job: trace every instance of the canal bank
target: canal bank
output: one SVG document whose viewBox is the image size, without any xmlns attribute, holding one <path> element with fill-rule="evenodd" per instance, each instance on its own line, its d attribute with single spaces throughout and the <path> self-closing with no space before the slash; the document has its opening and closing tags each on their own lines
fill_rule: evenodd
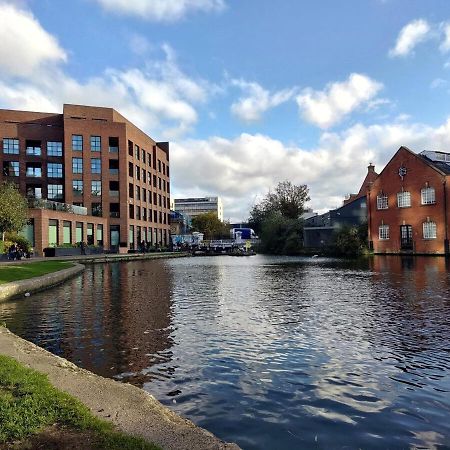
<svg viewBox="0 0 450 450">
<path fill-rule="evenodd" d="M 223 442 L 210 433 L 173 412 L 143 390 L 133 386 L 96 375 L 79 367 L 65 359 L 55 355 L 9 331 L 6 327 L 0 327 L 0 354 L 11 357 L 20 363 L 48 376 L 49 381 L 54 387 L 71 395 L 88 407 L 95 416 L 112 423 L 121 431 L 130 435 L 140 437 L 165 449 L 240 449 L 237 445 Z M 78 262 L 91 263 L 170 258 L 184 256 L 184 254 L 146 254 L 142 255 L 104 255 L 92 257 L 62 258 L 66 261 L 78 261 L 69 268 L 23 280 L 6 283 L 0 286 L 0 302 L 27 293 L 35 293 L 60 284 L 72 278 L 84 270 L 84 266 Z M 19 262 L 6 264 L 10 267 L 19 266 Z"/>
<path fill-rule="evenodd" d="M 195 425 L 190 421 L 179 416 L 157 401 L 154 397 L 143 390 L 126 383 L 122 383 L 96 375 L 79 367 L 65 359 L 54 355 L 38 346 L 17 336 L 4 327 L 0 327 L 0 354 L 12 357 L 20 363 L 47 375 L 49 380 L 53 386 L 75 397 L 88 407 L 94 415 L 104 420 L 111 422 L 121 431 L 127 434 L 141 437 L 160 446 L 161 448 L 169 450 L 197 449 L 238 450 L 238 445 L 223 442 L 207 431 Z"/>
</svg>

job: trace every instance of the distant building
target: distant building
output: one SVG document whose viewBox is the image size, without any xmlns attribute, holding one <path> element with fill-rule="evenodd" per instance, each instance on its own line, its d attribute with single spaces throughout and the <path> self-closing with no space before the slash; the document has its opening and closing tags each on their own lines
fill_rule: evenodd
<svg viewBox="0 0 450 450">
<path fill-rule="evenodd" d="M 170 231 L 171 235 L 185 235 L 188 233 L 191 226 L 191 220 L 189 216 L 183 213 L 176 211 L 170 211 Z"/>
<path fill-rule="evenodd" d="M 315 215 L 305 218 L 304 225 L 304 246 L 307 248 L 318 248 L 332 244 L 334 233 L 345 226 L 358 226 L 367 222 L 367 205 L 366 196 L 367 190 L 374 182 L 378 176 L 374 170 L 374 166 L 371 163 L 368 167 L 368 172 L 362 184 L 358 194 L 352 194 L 343 202 L 343 206 L 320 215 Z"/>
<path fill-rule="evenodd" d="M 222 202 L 220 197 L 204 197 L 202 198 L 192 198 L 174 199 L 174 210 L 181 213 L 186 214 L 190 217 L 193 218 L 201 214 L 215 212 L 220 221 L 223 221 L 223 209 Z"/>
<path fill-rule="evenodd" d="M 449 254 L 449 245 L 448 226 L 450 219 L 450 153 L 435 151 L 426 151 L 416 154 L 407 148 L 402 146 L 395 154 L 374 182 L 369 191 L 368 197 L 369 217 L 369 241 L 375 253 L 404 253 Z"/>
</svg>

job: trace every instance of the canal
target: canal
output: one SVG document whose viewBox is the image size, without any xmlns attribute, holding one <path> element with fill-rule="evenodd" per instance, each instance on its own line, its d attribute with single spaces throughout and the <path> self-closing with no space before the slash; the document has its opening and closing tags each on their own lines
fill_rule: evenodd
<svg viewBox="0 0 450 450">
<path fill-rule="evenodd" d="M 88 266 L 83 274 L 56 288 L 24 298 L 0 304 L 0 319 L 15 333 L 98 374 L 134 384 L 150 392 L 164 404 L 225 440 L 235 442 L 245 449 L 354 448 L 450 448 L 450 271 L 444 258 L 420 257 L 404 259 L 397 257 L 377 257 L 361 262 L 316 258 L 267 257 L 258 255 L 247 259 L 228 256 L 128 262 Z"/>
</svg>

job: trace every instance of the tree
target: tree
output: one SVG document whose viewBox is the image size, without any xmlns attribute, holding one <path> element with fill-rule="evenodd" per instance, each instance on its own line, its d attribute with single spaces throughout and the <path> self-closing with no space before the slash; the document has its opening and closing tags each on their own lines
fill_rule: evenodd
<svg viewBox="0 0 450 450">
<path fill-rule="evenodd" d="M 200 214 L 192 219 L 192 227 L 194 231 L 200 232 L 204 234 L 205 239 L 217 239 L 227 237 L 229 237 L 229 227 L 220 221 L 217 216 L 213 211 L 208 213 Z"/>
<path fill-rule="evenodd" d="M 28 223 L 28 206 L 25 198 L 13 183 L 5 183 L 0 186 L 0 231 L 2 234 L 2 240 L 4 240 L 4 232 L 19 232 Z"/>
<path fill-rule="evenodd" d="M 344 227 L 335 234 L 334 241 L 334 253 L 340 256 L 351 257 L 357 257 L 362 255 L 368 251 L 367 242 L 367 224 L 363 224 L 359 226 Z"/>
<path fill-rule="evenodd" d="M 284 181 L 279 183 L 273 192 L 269 192 L 260 203 L 253 206 L 248 222 L 250 227 L 254 229 L 261 237 L 261 250 L 267 253 L 284 254 L 297 254 L 301 251 L 303 242 L 303 223 L 300 217 L 304 211 L 304 205 L 309 199 L 307 185 L 295 185 L 288 181 Z"/>
</svg>

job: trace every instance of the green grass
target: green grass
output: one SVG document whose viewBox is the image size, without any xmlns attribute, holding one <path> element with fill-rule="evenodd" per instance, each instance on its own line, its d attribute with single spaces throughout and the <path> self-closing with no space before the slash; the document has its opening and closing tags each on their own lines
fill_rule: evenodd
<svg viewBox="0 0 450 450">
<path fill-rule="evenodd" d="M 28 279 L 71 267 L 74 265 L 70 262 L 56 261 L 39 261 L 41 262 L 36 262 L 20 264 L 0 265 L 0 284 L 2 284 L 13 281 Z"/>
<path fill-rule="evenodd" d="M 25 367 L 12 358 L 0 355 L 0 444 L 24 439 L 43 430 L 47 427 L 54 424 L 85 432 L 93 432 L 98 449 L 125 450 L 139 449 L 148 450 L 158 450 L 158 447 L 142 439 L 126 435 L 115 430 L 112 424 L 99 419 L 92 415 L 88 408 L 76 399 L 52 386 L 49 382 L 46 375 Z"/>
</svg>

